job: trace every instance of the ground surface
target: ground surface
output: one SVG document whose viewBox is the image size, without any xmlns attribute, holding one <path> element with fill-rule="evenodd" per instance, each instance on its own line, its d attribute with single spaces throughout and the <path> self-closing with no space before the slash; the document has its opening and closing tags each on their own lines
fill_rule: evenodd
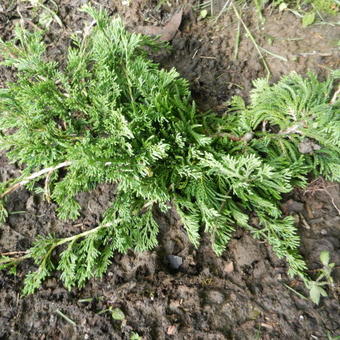
<svg viewBox="0 0 340 340">
<path fill-rule="evenodd" d="M 129 253 L 115 257 L 107 275 L 101 280 L 92 280 L 81 290 L 66 291 L 56 277 L 49 278 L 37 294 L 23 299 L 19 297 L 23 274 L 33 267 L 28 263 L 22 266 L 17 277 L 0 272 L 0 339 L 129 339 L 134 331 L 144 339 L 327 339 L 327 335 L 340 335 L 339 268 L 334 271 L 336 286 L 318 306 L 287 289 L 284 283 L 307 296 L 302 284 L 287 277 L 285 263 L 276 258 L 266 244 L 255 241 L 242 231 L 236 232 L 228 250 L 219 258 L 214 255 L 205 236 L 199 249 L 192 249 L 174 213 L 159 216 L 160 232 L 160 246 L 153 252 L 139 254 Z M 233 94 L 247 95 L 253 79 L 266 75 L 255 47 L 241 29 L 238 57 L 234 57 L 235 38 L 238 22 L 231 12 L 221 15 L 215 23 L 210 20 L 198 20 L 197 1 L 170 1 L 156 9 L 156 1 L 136 0 L 130 1 L 98 1 L 112 13 L 121 15 L 129 29 L 134 30 L 139 25 L 163 25 L 180 6 L 186 4 L 180 30 L 172 41 L 172 49 L 154 57 L 164 68 L 174 67 L 190 81 L 193 94 L 201 110 L 211 109 L 221 113 L 225 107 L 225 101 Z M 282 57 L 288 61 L 267 55 L 267 62 L 271 70 L 273 81 L 292 70 L 303 73 L 312 69 L 322 77 L 327 69 L 339 68 L 339 56 L 336 49 L 340 30 L 330 25 L 317 25 L 303 29 L 299 21 L 291 12 L 268 12 L 265 24 L 261 26 L 253 10 L 244 10 L 243 18 L 261 46 Z M 24 190 L 14 193 L 9 200 L 9 209 L 12 213 L 0 230 L 0 252 L 27 249 L 38 234 L 53 232 L 58 235 L 72 234 L 97 225 L 103 211 L 113 196 L 114 187 L 102 186 L 93 192 L 79 197 L 83 207 L 82 219 L 64 224 L 56 218 L 55 207 Z M 320 179 L 313 182 L 307 191 L 297 190 L 283 201 L 284 212 L 295 215 L 302 238 L 302 250 L 313 276 L 320 265 L 317 258 L 321 250 L 329 250 L 333 262 L 340 266 L 340 197 L 338 184 L 325 183 Z M 53 22 L 46 39 L 49 43 L 49 54 L 61 60 L 68 42 L 67 34 L 82 29 L 89 19 L 77 9 L 87 1 L 79 0 L 55 1 L 64 28 Z M 39 13 L 27 3 L 5 0 L 0 3 L 0 33 L 3 39 L 10 39 L 14 23 L 23 19 L 28 26 L 38 25 Z M 9 165 L 3 153 L 0 158 L 0 181 L 20 173 L 17 165 Z M 178 255 L 184 260 L 180 272 L 171 272 L 165 259 L 167 255 Z M 122 309 L 126 318 L 122 321 L 114 321 L 109 312 L 98 313 L 112 307 Z M 0 69 L 0 87 L 13 76 L 9 70 Z M 57 310 L 75 322 L 75 326 L 62 318 Z M 223 3 L 216 3 L 214 8 L 217 14 Z"/>
</svg>

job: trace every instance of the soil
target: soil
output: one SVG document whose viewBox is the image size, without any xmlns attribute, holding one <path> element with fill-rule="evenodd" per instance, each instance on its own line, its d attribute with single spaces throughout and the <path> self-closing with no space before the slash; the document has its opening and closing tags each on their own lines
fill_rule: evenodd
<svg viewBox="0 0 340 340">
<path fill-rule="evenodd" d="M 223 256 L 217 257 L 211 250 L 208 238 L 204 234 L 200 248 L 194 249 L 183 232 L 175 212 L 171 211 L 166 215 L 157 213 L 160 228 L 159 245 L 153 252 L 117 254 L 104 278 L 90 280 L 83 289 L 66 290 L 56 276 L 49 278 L 35 295 L 22 298 L 20 294 L 24 274 L 34 266 L 26 262 L 15 276 L 0 271 L 0 339 L 129 339 L 135 333 L 143 339 L 294 339 L 326 339 L 340 335 L 339 303 L 340 261 L 340 185 L 316 178 L 306 190 L 296 190 L 285 199 L 281 206 L 286 214 L 292 214 L 296 219 L 302 239 L 301 251 L 308 263 L 311 276 L 315 276 L 321 265 L 318 258 L 321 250 L 328 250 L 336 267 L 333 274 L 335 284 L 318 306 L 287 288 L 288 285 L 298 293 L 309 296 L 302 283 L 288 278 L 285 261 L 278 260 L 266 244 L 254 240 L 244 231 L 238 229 Z M 267 75 L 254 45 L 241 27 L 238 55 L 234 56 L 238 22 L 231 10 L 216 17 L 225 2 L 214 1 L 214 19 L 199 20 L 198 1 L 163 1 L 163 5 L 157 7 L 158 1 L 137 0 L 131 1 L 99 1 L 112 15 L 119 14 L 131 31 L 139 25 L 164 25 L 180 6 L 185 7 L 180 29 L 171 43 L 172 48 L 153 57 L 164 68 L 174 67 L 190 81 L 192 92 L 200 110 L 224 111 L 228 98 L 236 94 L 247 97 L 253 80 Z M 303 29 L 299 20 L 292 12 L 269 10 L 265 13 L 265 23 L 261 24 L 253 8 L 245 8 L 242 12 L 243 19 L 259 45 L 278 56 L 265 54 L 274 81 L 291 71 L 302 73 L 312 70 L 322 78 L 329 69 L 339 68 L 340 57 L 336 48 L 340 31 L 333 25 L 314 25 Z M 11 214 L 0 230 L 0 252 L 28 249 L 37 235 L 51 233 L 66 236 L 97 225 L 105 208 L 114 196 L 114 186 L 102 185 L 92 192 L 78 197 L 83 208 L 81 219 L 65 223 L 57 219 L 54 205 L 23 189 L 12 194 L 7 205 Z M 61 60 L 69 41 L 69 34 L 83 29 L 90 19 L 78 10 L 85 0 L 62 0 L 45 3 L 56 11 L 63 24 L 63 28 L 53 21 L 46 36 L 51 56 Z M 39 25 L 40 10 L 32 7 L 29 2 L 5 0 L 0 3 L 0 36 L 5 40 L 11 37 L 15 23 L 22 21 L 29 26 Z M 17 176 L 20 172 L 18 165 L 8 163 L 4 153 L 0 156 L 0 181 Z M 14 76 L 9 69 L 0 68 L 0 87 Z M 110 309 L 119 308 L 124 314 L 124 320 L 113 320 Z M 175 263 L 179 259 L 183 262 L 177 271 Z M 332 17 L 324 19 L 334 22 L 340 18 Z"/>
</svg>

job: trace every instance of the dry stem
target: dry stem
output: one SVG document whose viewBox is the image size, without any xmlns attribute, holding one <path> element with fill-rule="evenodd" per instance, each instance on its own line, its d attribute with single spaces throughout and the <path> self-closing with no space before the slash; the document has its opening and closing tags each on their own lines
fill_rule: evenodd
<svg viewBox="0 0 340 340">
<path fill-rule="evenodd" d="M 337 90 L 335 92 L 332 98 L 330 103 L 333 104 L 336 102 L 337 98 L 340 93 L 340 85 Z"/>
<path fill-rule="evenodd" d="M 318 191 L 324 192 L 330 197 L 332 205 L 336 210 L 339 215 L 340 215 L 340 209 L 336 204 L 334 199 L 331 194 L 327 189 L 332 186 L 326 185 L 326 184 L 325 180 L 321 178 L 318 178 L 311 182 L 310 187 L 304 190 L 303 194 L 309 194 L 312 196 Z"/>
<path fill-rule="evenodd" d="M 19 182 L 8 188 L 5 192 L 0 195 L 0 199 L 1 199 L 7 195 L 30 182 L 30 181 L 39 177 L 47 173 L 50 173 L 58 169 L 69 166 L 73 163 L 70 161 L 66 161 L 61 163 L 60 163 L 53 167 L 49 167 L 36 172 L 25 178 Z"/>
</svg>

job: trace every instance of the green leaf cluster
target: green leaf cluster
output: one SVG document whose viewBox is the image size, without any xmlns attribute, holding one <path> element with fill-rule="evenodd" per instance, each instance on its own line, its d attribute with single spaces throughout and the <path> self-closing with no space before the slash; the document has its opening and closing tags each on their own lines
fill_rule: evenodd
<svg viewBox="0 0 340 340">
<path fill-rule="evenodd" d="M 154 207 L 166 212 L 171 204 L 175 207 L 192 243 L 197 247 L 202 230 L 210 233 L 213 250 L 220 255 L 224 251 L 235 228 L 239 226 L 247 229 L 256 237 L 268 242 L 279 257 L 287 259 L 290 274 L 299 276 L 306 280 L 304 262 L 298 253 L 299 239 L 292 218 L 282 216 L 279 205 L 282 194 L 287 193 L 296 185 L 304 185 L 310 171 L 334 180 L 340 179 L 339 150 L 339 100 L 332 98 L 333 81 L 340 76 L 336 71 L 324 82 L 319 82 L 313 74 L 305 78 L 293 73 L 271 86 L 264 80 L 256 80 L 249 106 L 239 97 L 233 98 L 227 113 L 221 117 L 213 114 L 198 115 L 186 81 L 174 70 L 162 70 L 148 58 L 148 51 L 165 47 L 155 39 L 126 31 L 120 19 L 110 19 L 105 11 L 85 6 L 84 10 L 94 19 L 95 25 L 88 26 L 82 37 L 74 36 L 65 62 L 61 64 L 47 59 L 45 45 L 39 32 L 28 32 L 17 27 L 15 40 L 8 42 L 0 41 L 0 50 L 4 58 L 3 64 L 16 69 L 18 78 L 0 90 L 0 148 L 7 150 L 8 158 L 25 166 L 21 178 L 0 185 L 0 218 L 6 219 L 5 198 L 17 186 L 26 185 L 33 188 L 42 184 L 44 193 L 57 203 L 60 219 L 76 219 L 80 213 L 80 206 L 76 199 L 77 193 L 90 191 L 100 183 L 116 183 L 116 193 L 100 224 L 96 228 L 65 238 L 56 238 L 50 235 L 39 238 L 23 258 L 32 258 L 38 267 L 37 271 L 28 274 L 25 281 L 24 294 L 33 293 L 53 270 L 58 270 L 66 287 L 83 286 L 89 278 L 102 276 L 106 271 L 115 252 L 125 252 L 129 249 L 140 251 L 149 250 L 157 245 L 158 225 L 154 218 Z M 12 259 L 0 259 L 0 268 L 8 267 Z M 19 259 L 13 258 L 13 264 L 17 265 Z"/>
<path fill-rule="evenodd" d="M 334 288 L 333 281 L 331 274 L 336 263 L 330 263 L 330 255 L 328 251 L 322 251 L 319 256 L 322 267 L 319 271 L 318 277 L 315 281 L 307 282 L 307 287 L 309 290 L 310 299 L 316 304 L 320 304 L 319 303 L 321 296 L 327 297 L 327 291 L 322 287 L 328 286 L 332 289 Z"/>
<path fill-rule="evenodd" d="M 295 11 L 299 11 L 297 13 L 301 15 L 304 13 L 306 15 L 313 15 L 318 14 L 320 17 L 320 11 L 322 15 L 323 14 L 337 14 L 339 11 L 339 7 L 340 3 L 339 0 L 275 0 L 270 3 L 274 6 L 284 9 L 288 7 L 295 12 Z M 306 8 L 311 11 L 306 13 Z"/>
</svg>

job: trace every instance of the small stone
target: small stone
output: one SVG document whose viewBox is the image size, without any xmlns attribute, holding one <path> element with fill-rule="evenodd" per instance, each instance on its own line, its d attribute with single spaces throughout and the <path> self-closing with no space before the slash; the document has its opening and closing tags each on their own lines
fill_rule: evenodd
<svg viewBox="0 0 340 340">
<path fill-rule="evenodd" d="M 260 325 L 265 328 L 271 330 L 275 329 L 272 327 L 274 326 L 269 325 L 271 324 L 265 323 L 261 323 Z"/>
<path fill-rule="evenodd" d="M 169 309 L 172 311 L 176 311 L 179 307 L 180 305 L 180 301 L 178 300 L 171 300 L 169 305 Z"/>
<path fill-rule="evenodd" d="M 236 301 L 237 299 L 237 295 L 234 293 L 230 293 L 229 299 L 232 301 Z"/>
<path fill-rule="evenodd" d="M 322 235 L 327 235 L 327 230 L 323 229 L 320 231 L 321 236 Z"/>
<path fill-rule="evenodd" d="M 182 257 L 174 255 L 168 255 L 166 258 L 170 269 L 174 270 L 178 270 L 182 264 L 183 262 L 183 261 Z"/>
<path fill-rule="evenodd" d="M 173 326 L 169 326 L 167 330 L 167 335 L 174 335 L 176 333 L 176 329 L 177 330 L 175 325 L 171 325 Z"/>
<path fill-rule="evenodd" d="M 227 262 L 224 267 L 224 272 L 227 273 L 232 273 L 234 270 L 234 265 L 232 261 L 228 262 Z"/>
<path fill-rule="evenodd" d="M 298 213 L 300 213 L 304 211 L 304 204 L 300 202 L 298 202 L 292 199 L 290 199 L 282 205 L 282 209 L 287 213 L 289 214 L 293 212 Z"/>
<path fill-rule="evenodd" d="M 297 309 L 302 310 L 306 310 L 310 309 L 310 302 L 307 300 L 306 300 L 295 298 L 295 304 L 297 308 Z"/>
<path fill-rule="evenodd" d="M 34 200 L 34 196 L 30 196 L 27 201 L 26 204 L 26 209 L 27 211 L 31 211 L 34 210 L 35 204 Z"/>
<path fill-rule="evenodd" d="M 314 224 L 318 224 L 323 222 L 324 218 L 322 217 L 318 218 L 315 218 L 308 221 L 308 223 L 312 225 Z"/>
<path fill-rule="evenodd" d="M 225 296 L 220 292 L 216 290 L 211 290 L 206 293 L 206 302 L 210 304 L 221 304 L 225 300 Z"/>
<path fill-rule="evenodd" d="M 52 278 L 47 280 L 46 280 L 45 284 L 46 288 L 55 288 L 57 284 L 56 279 Z"/>
</svg>

